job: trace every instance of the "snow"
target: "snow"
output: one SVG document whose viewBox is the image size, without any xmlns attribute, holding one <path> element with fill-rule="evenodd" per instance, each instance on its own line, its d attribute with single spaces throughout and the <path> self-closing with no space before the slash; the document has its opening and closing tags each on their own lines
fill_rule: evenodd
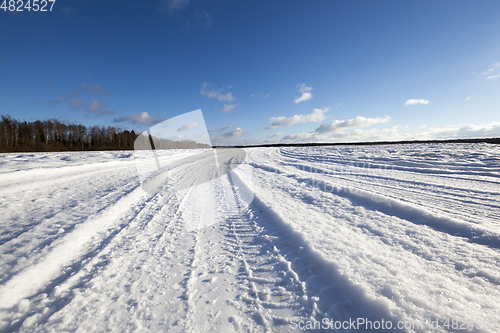
<svg viewBox="0 0 500 333">
<path fill-rule="evenodd" d="M 144 152 L 24 153 L 0 154 L 0 332 L 23 331 L 55 332 L 66 331 L 135 331 L 204 332 L 375 331 L 364 326 L 356 330 L 333 326 L 333 321 L 366 320 L 408 324 L 388 331 L 421 332 L 471 331 L 476 332 L 498 332 L 500 326 L 500 147 L 486 144 L 415 144 L 401 145 L 245 149 L 244 153 L 234 150 L 218 150 L 214 162 L 209 159 L 214 150 L 170 150 L 157 152 L 162 169 L 154 174 L 156 164 Z M 451 327 L 454 320 L 464 327 Z M 428 326 L 438 320 L 438 326 Z"/>
</svg>

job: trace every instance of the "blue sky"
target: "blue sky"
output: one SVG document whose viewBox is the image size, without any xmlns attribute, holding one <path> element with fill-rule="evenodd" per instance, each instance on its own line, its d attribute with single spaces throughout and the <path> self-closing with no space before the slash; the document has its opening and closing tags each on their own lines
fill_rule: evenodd
<svg viewBox="0 0 500 333">
<path fill-rule="evenodd" d="M 294 1 L 156 0 L 146 1 L 81 0 L 56 0 L 52 12 L 0 12 L 0 113 L 26 121 L 55 118 L 60 121 L 143 130 L 163 120 L 201 108 L 214 144 L 246 144 L 276 142 L 330 142 L 482 137 L 500 136 L 500 1 L 494 1 Z"/>
</svg>

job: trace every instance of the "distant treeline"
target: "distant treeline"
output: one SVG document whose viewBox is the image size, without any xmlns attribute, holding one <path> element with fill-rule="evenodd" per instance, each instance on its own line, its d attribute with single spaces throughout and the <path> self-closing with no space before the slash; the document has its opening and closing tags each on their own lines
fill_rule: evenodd
<svg viewBox="0 0 500 333">
<path fill-rule="evenodd" d="M 7 115 L 1 116 L 0 131 L 0 152 L 33 152 L 66 151 L 105 150 L 130 150 L 134 149 L 134 143 L 138 135 L 133 131 L 123 130 L 112 127 L 97 126 L 87 127 L 83 125 L 75 124 L 65 124 L 53 119 L 42 121 L 38 120 L 33 122 L 19 121 Z M 155 149 L 188 148 L 208 148 L 208 145 L 198 144 L 193 141 L 182 141 L 160 140 L 161 144 Z M 154 142 L 159 142 L 156 138 Z"/>
<path fill-rule="evenodd" d="M 271 144 L 251 145 L 241 146 L 243 145 L 225 146 L 213 146 L 213 148 L 243 148 L 266 147 L 301 147 L 324 146 L 337 146 L 356 145 L 360 146 L 371 145 L 383 145 L 406 144 L 421 144 L 444 143 L 481 143 L 500 144 L 500 138 L 474 138 L 470 139 L 458 139 L 436 140 L 421 140 L 399 141 L 389 141 L 367 142 L 351 142 L 333 143 L 281 143 Z"/>
</svg>

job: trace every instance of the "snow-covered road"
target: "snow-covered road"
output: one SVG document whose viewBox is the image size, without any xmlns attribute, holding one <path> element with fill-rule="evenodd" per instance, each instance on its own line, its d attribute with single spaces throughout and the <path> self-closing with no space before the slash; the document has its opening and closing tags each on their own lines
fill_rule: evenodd
<svg viewBox="0 0 500 333">
<path fill-rule="evenodd" d="M 59 332 L 64 331 L 135 331 L 202 332 L 307 331 L 500 332 L 500 146 L 483 144 L 354 146 L 294 148 L 254 148 L 232 155 L 224 150 L 217 150 L 220 158 L 229 164 L 236 159 L 245 159 L 245 164 L 220 176 L 200 158 L 199 151 L 162 151 L 160 158 L 171 166 L 170 172 L 145 193 L 139 179 L 133 152 L 111 152 L 16 154 L 0 154 L 0 332 L 21 331 Z M 253 191 L 253 201 L 244 208 L 234 188 Z M 386 325 L 376 330 L 364 324 L 355 327 L 345 323 L 364 320 Z"/>
</svg>

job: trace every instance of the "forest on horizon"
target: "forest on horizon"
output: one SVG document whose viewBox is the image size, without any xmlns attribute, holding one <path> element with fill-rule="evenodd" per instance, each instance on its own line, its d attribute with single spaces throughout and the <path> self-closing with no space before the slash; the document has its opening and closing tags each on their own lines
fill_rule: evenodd
<svg viewBox="0 0 500 333">
<path fill-rule="evenodd" d="M 108 150 L 133 150 L 135 141 L 140 134 L 135 133 L 134 130 L 124 130 L 110 126 L 106 127 L 96 125 L 89 127 L 79 124 L 65 124 L 55 119 L 43 120 L 37 120 L 33 122 L 21 121 L 12 118 L 8 115 L 2 115 L 0 125 L 0 153 L 13 152 L 42 152 L 65 151 L 85 151 Z M 209 148 L 209 145 L 200 144 L 193 141 L 175 141 L 155 138 L 155 142 L 159 142 L 157 149 L 180 149 Z"/>
</svg>

